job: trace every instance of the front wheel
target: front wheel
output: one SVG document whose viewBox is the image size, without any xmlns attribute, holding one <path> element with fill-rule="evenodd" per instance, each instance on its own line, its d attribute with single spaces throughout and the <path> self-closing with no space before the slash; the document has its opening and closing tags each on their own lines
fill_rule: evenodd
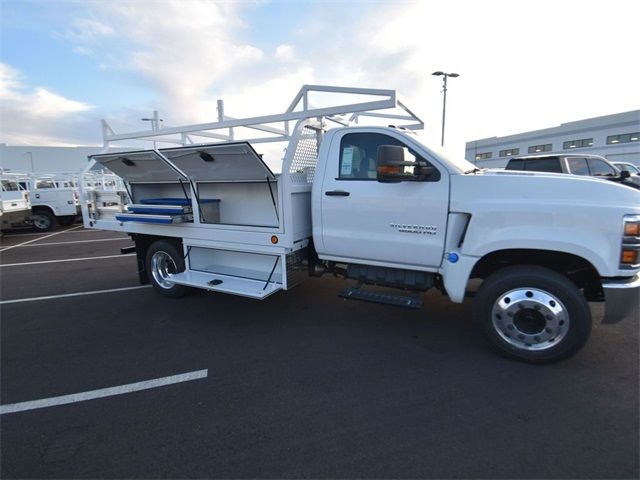
<svg viewBox="0 0 640 480">
<path fill-rule="evenodd" d="M 33 212 L 31 218 L 33 223 L 33 227 L 36 231 L 41 232 L 47 232 L 51 230 L 55 227 L 56 223 L 56 218 L 52 213 L 47 210 L 38 210 Z"/>
<path fill-rule="evenodd" d="M 475 298 L 474 313 L 489 341 L 502 353 L 512 358 L 532 363 L 550 363 L 570 357 L 583 347 L 589 337 L 591 329 L 591 314 L 589 306 L 583 294 L 568 278 L 550 269 L 531 265 L 523 265 L 504 268 L 489 276 L 481 285 Z"/>
<path fill-rule="evenodd" d="M 164 296 L 172 298 L 178 298 L 183 296 L 187 291 L 187 287 L 173 283 L 170 275 L 185 271 L 185 264 L 183 256 L 176 245 L 172 242 L 165 240 L 160 240 L 153 243 L 149 248 L 146 255 L 146 269 L 149 278 L 155 290 Z"/>
</svg>

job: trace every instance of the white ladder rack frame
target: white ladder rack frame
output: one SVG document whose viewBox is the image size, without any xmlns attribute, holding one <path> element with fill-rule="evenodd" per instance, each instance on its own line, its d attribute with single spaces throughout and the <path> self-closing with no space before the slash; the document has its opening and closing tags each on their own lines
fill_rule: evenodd
<svg viewBox="0 0 640 480">
<path fill-rule="evenodd" d="M 296 95 L 284 113 L 239 119 L 225 115 L 222 101 L 218 101 L 218 121 L 214 122 L 162 128 L 124 133 L 116 133 L 106 120 L 102 120 L 104 151 L 108 150 L 114 143 L 131 140 L 158 142 L 183 145 L 240 141 L 252 143 L 281 142 L 290 140 L 291 135 L 289 122 L 315 118 L 323 125 L 328 121 L 344 126 L 353 123 L 357 124 L 363 118 L 385 118 L 390 120 L 408 122 L 401 127 L 413 130 L 424 129 L 424 123 L 400 98 L 396 90 L 312 85 L 304 85 Z M 320 92 L 353 96 L 358 95 L 380 98 L 375 100 L 320 108 L 310 107 L 309 94 Z M 244 128 L 271 134 L 254 138 L 237 138 L 235 129 Z M 383 112 L 390 109 L 400 109 L 401 114 Z M 193 137 L 201 137 L 208 142 L 195 142 Z"/>
</svg>

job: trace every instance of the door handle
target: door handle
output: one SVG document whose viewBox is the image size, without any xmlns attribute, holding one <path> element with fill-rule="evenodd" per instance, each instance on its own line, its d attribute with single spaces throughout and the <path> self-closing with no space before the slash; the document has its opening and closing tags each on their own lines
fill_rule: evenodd
<svg viewBox="0 0 640 480">
<path fill-rule="evenodd" d="M 327 196 L 343 196 L 345 197 L 350 195 L 350 192 L 339 190 L 335 190 L 333 191 L 326 191 L 325 194 Z"/>
<path fill-rule="evenodd" d="M 40 198 L 40 194 L 35 194 L 35 198 L 39 199 Z"/>
</svg>

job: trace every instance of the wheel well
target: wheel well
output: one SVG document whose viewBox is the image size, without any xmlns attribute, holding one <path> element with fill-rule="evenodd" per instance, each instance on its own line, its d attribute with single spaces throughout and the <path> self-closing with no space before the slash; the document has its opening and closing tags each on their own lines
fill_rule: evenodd
<svg viewBox="0 0 640 480">
<path fill-rule="evenodd" d="M 36 206 L 32 207 L 32 212 L 45 211 L 49 212 L 50 213 L 55 216 L 55 213 L 51 207 L 39 205 L 40 206 Z"/>
<path fill-rule="evenodd" d="M 500 269 L 513 265 L 523 264 L 540 266 L 548 268 L 564 275 L 572 281 L 578 288 L 582 290 L 588 301 L 603 301 L 604 295 L 599 274 L 593 265 L 583 258 L 569 253 L 544 250 L 528 249 L 510 249 L 493 252 L 484 256 L 477 262 L 472 271 L 470 277 L 484 279 Z"/>
<path fill-rule="evenodd" d="M 146 269 L 146 256 L 150 245 L 159 240 L 163 240 L 173 242 L 180 252 L 182 249 L 182 240 L 178 238 L 139 234 L 130 234 L 131 238 L 135 242 L 137 263 L 140 284 L 149 284 L 149 278 Z"/>
</svg>

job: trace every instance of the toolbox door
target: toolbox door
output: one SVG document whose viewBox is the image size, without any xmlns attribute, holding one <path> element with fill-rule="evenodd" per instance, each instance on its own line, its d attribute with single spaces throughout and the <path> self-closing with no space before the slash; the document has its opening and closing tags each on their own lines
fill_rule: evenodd
<svg viewBox="0 0 640 480">
<path fill-rule="evenodd" d="M 200 182 L 263 182 L 267 180 L 275 180 L 275 175 L 249 143 L 244 142 L 230 144 L 208 145 L 167 149 L 161 151 L 166 157 L 193 181 Z"/>
<path fill-rule="evenodd" d="M 97 162 L 129 183 L 154 183 L 188 181 L 186 175 L 173 165 L 167 162 L 153 150 L 145 150 L 147 151 L 124 152 L 94 155 L 89 157 Z"/>
</svg>

